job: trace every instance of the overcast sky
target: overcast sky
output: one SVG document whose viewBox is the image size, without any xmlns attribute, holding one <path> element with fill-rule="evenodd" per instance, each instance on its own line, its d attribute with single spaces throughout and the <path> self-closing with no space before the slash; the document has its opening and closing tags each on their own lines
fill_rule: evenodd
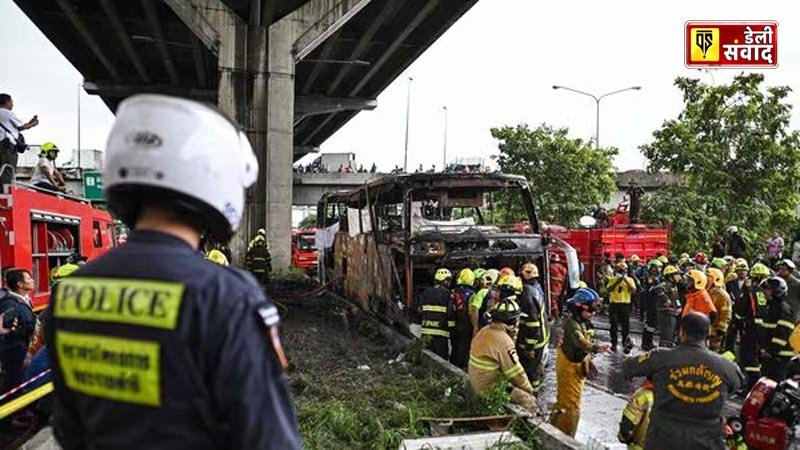
<svg viewBox="0 0 800 450">
<path fill-rule="evenodd" d="M 665 120 L 676 116 L 682 106 L 680 94 L 672 84 L 675 76 L 694 76 L 713 83 L 726 83 L 739 70 L 717 70 L 710 74 L 683 67 L 684 23 L 688 20 L 777 20 L 779 24 L 779 68 L 765 71 L 767 84 L 793 86 L 800 77 L 800 21 L 793 2 L 727 0 L 642 2 L 638 1 L 601 2 L 586 0 L 543 2 L 527 0 L 481 0 L 378 98 L 378 109 L 358 115 L 323 145 L 323 152 L 356 152 L 358 161 L 368 167 L 375 161 L 383 171 L 403 163 L 407 78 L 412 76 L 409 167 L 442 165 L 444 124 L 443 105 L 449 113 L 448 159 L 457 156 L 488 156 L 498 151 L 488 129 L 494 126 L 543 123 L 569 127 L 571 136 L 590 139 L 594 134 L 595 112 L 593 99 L 553 88 L 554 83 L 598 94 L 640 84 L 643 90 L 623 93 L 603 100 L 601 107 L 600 144 L 619 147 L 618 169 L 644 168 L 645 162 L 638 149 Z M 0 43 L 5 64 L 0 79 L 0 92 L 9 92 L 15 97 L 15 111 L 24 121 L 38 113 L 42 124 L 26 133 L 29 143 L 55 141 L 62 149 L 75 147 L 77 139 L 76 115 L 77 87 L 83 78 L 10 0 L 0 0 Z M 82 148 L 102 148 L 114 117 L 98 98 L 82 93 Z M 800 113 L 795 112 L 792 126 L 800 129 Z M 798 104 L 798 93 L 791 94 L 790 103 Z"/>
</svg>

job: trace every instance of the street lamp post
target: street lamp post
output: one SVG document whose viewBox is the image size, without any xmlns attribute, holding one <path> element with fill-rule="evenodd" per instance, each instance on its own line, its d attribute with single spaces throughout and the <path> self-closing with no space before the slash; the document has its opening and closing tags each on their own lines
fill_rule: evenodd
<svg viewBox="0 0 800 450">
<path fill-rule="evenodd" d="M 551 86 L 555 90 L 562 89 L 590 97 L 596 102 L 596 123 L 595 146 L 598 150 L 599 148 L 600 113 L 600 101 L 604 98 L 627 91 L 634 90 L 640 90 L 642 86 L 633 86 L 629 87 L 606 93 L 602 95 L 598 96 L 590 93 L 567 87 L 558 85 Z"/>
<path fill-rule="evenodd" d="M 447 141 L 448 135 L 447 137 L 448 131 L 448 110 L 446 105 L 442 107 L 444 114 L 444 124 L 443 147 L 443 166 L 442 172 L 446 171 L 447 167 L 447 162 L 446 164 L 447 156 Z"/>
<path fill-rule="evenodd" d="M 413 77 L 408 77 L 407 96 L 406 120 L 405 129 L 405 140 L 404 163 L 403 167 L 404 169 L 404 173 L 408 173 L 408 159 L 409 137 L 410 108 L 411 94 L 411 84 L 413 81 Z"/>
</svg>

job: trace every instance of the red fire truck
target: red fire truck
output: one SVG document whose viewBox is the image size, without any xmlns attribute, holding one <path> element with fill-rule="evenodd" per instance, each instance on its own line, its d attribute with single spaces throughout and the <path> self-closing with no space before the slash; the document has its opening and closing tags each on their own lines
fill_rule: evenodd
<svg viewBox="0 0 800 450">
<path fill-rule="evenodd" d="M 308 229 L 300 229 L 293 232 L 292 244 L 291 246 L 292 266 L 308 271 L 316 270 L 317 266 L 317 250 L 315 244 L 315 238 L 316 228 L 310 228 Z"/>
<path fill-rule="evenodd" d="M 116 229 L 112 217 L 108 212 L 93 207 L 88 200 L 61 194 L 46 193 L 22 184 L 6 185 L 0 192 L 0 268 L 17 267 L 29 269 L 34 277 L 35 289 L 32 297 L 34 310 L 41 310 L 46 306 L 50 296 L 50 270 L 64 263 L 70 254 L 77 252 L 91 260 L 99 256 L 116 244 Z"/>
</svg>

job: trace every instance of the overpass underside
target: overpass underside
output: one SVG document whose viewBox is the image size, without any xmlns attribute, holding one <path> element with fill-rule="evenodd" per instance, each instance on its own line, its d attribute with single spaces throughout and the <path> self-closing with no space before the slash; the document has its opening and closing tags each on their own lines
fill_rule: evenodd
<svg viewBox="0 0 800 450">
<path fill-rule="evenodd" d="M 13 0 L 83 75 L 85 91 L 100 96 L 112 110 L 126 97 L 137 93 L 164 93 L 215 103 L 246 130 L 262 168 L 257 185 L 248 193 L 246 219 L 232 246 L 238 255 L 257 228 L 266 227 L 276 266 L 288 266 L 290 251 L 293 162 L 310 152 L 316 151 L 322 143 L 361 110 L 376 108 L 375 97 L 478 0 L 469 0 L 205 0 Z"/>
</svg>

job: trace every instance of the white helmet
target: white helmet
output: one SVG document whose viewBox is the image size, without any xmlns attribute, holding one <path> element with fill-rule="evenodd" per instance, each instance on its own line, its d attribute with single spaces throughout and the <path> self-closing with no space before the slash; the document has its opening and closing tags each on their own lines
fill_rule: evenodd
<svg viewBox="0 0 800 450">
<path fill-rule="evenodd" d="M 169 96 L 144 94 L 133 96 L 123 101 L 118 107 L 115 122 L 108 139 L 105 156 L 104 183 L 109 206 L 127 226 L 133 227 L 144 204 L 156 203 L 176 210 L 191 223 L 221 242 L 228 242 L 241 221 L 244 207 L 244 190 L 257 180 L 258 164 L 247 138 L 236 125 L 215 109 L 194 101 Z"/>
</svg>

